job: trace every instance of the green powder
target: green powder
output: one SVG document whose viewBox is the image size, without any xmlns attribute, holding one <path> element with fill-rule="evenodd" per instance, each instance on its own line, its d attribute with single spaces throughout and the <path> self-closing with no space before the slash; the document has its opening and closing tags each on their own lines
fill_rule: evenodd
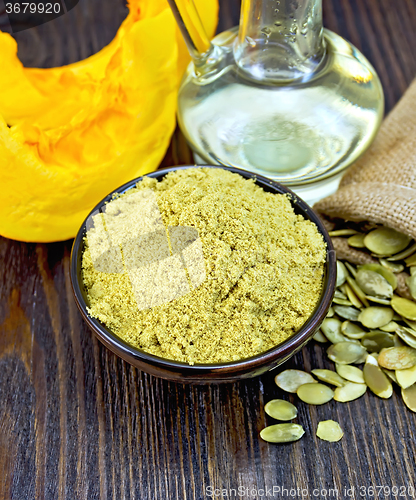
<svg viewBox="0 0 416 500">
<path fill-rule="evenodd" d="M 149 188 L 154 191 L 164 226 L 191 226 L 197 230 L 201 241 L 205 265 L 206 278 L 198 287 L 174 300 L 155 307 L 139 310 L 127 270 L 118 274 L 105 273 L 95 270 L 88 245 L 82 257 L 83 278 L 90 303 L 89 314 L 99 320 L 128 343 L 155 355 L 191 364 L 235 361 L 261 353 L 284 341 L 299 329 L 314 311 L 322 290 L 326 248 L 323 238 L 313 223 L 294 213 L 289 198 L 285 195 L 267 193 L 253 182 L 223 169 L 197 168 L 171 172 L 161 182 L 146 177 L 124 196 Z"/>
</svg>

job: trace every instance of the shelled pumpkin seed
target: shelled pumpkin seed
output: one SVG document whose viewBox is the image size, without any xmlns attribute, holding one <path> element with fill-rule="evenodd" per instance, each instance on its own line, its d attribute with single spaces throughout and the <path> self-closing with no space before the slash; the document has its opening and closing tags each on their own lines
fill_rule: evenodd
<svg viewBox="0 0 416 500">
<path fill-rule="evenodd" d="M 274 379 L 277 386 L 283 390 L 290 393 L 296 393 L 299 387 L 304 384 L 317 383 L 317 381 L 308 373 L 302 370 L 288 369 L 278 374 Z"/>
<path fill-rule="evenodd" d="M 393 296 L 391 301 L 391 305 L 394 310 L 398 314 L 404 318 L 412 321 L 416 321 L 416 302 L 402 297 L 397 296 Z"/>
<path fill-rule="evenodd" d="M 333 308 L 332 309 L 332 305 L 329 309 L 326 317 L 329 318 L 334 316 L 335 314 L 335 312 Z"/>
<path fill-rule="evenodd" d="M 400 385 L 401 388 L 406 389 L 416 383 L 416 365 L 412 367 L 407 369 L 401 370 L 396 370 L 395 375 L 397 384 Z"/>
<path fill-rule="evenodd" d="M 410 256 L 412 256 L 416 251 L 416 243 L 413 243 L 413 244 L 401 252 L 398 253 L 387 258 L 388 261 L 393 262 L 397 261 L 404 260 Z"/>
<path fill-rule="evenodd" d="M 395 372 L 395 371 L 384 369 L 386 368 L 382 368 L 383 372 L 394 382 L 399 385 L 397 379 Z"/>
<path fill-rule="evenodd" d="M 322 421 L 318 423 L 316 434 L 320 439 L 330 442 L 337 442 L 342 438 L 344 434 L 338 422 L 336 422 L 333 420 L 328 420 L 326 421 Z"/>
<path fill-rule="evenodd" d="M 371 353 L 379 353 L 383 348 L 394 347 L 394 338 L 391 334 L 384 332 L 375 330 L 377 331 L 371 331 L 365 334 L 361 341 L 362 345 Z"/>
<path fill-rule="evenodd" d="M 348 402 L 357 399 L 363 395 L 364 395 L 367 389 L 367 385 L 364 383 L 347 382 L 343 387 L 335 389 L 334 394 L 334 399 L 339 402 Z"/>
<path fill-rule="evenodd" d="M 345 384 L 345 380 L 335 372 L 331 370 L 323 369 L 313 369 L 312 372 L 318 379 L 331 385 L 333 385 L 337 387 L 341 387 Z"/>
<path fill-rule="evenodd" d="M 346 267 L 343 262 L 339 261 L 337 261 L 337 271 L 336 286 L 339 287 L 346 281 L 346 278 L 348 274 Z"/>
<path fill-rule="evenodd" d="M 354 292 L 352 288 L 347 284 L 345 284 L 345 289 L 347 297 L 351 304 L 355 307 L 359 309 L 363 308 L 363 304 Z"/>
<path fill-rule="evenodd" d="M 298 397 L 304 402 L 313 405 L 319 405 L 324 404 L 332 400 L 334 396 L 334 392 L 327 386 L 319 383 L 315 384 L 306 384 L 302 385 L 298 388 L 297 393 Z"/>
<path fill-rule="evenodd" d="M 394 255 L 404 250 L 409 244 L 411 240 L 410 237 L 391 228 L 385 227 L 380 227 L 368 233 L 364 239 L 364 243 L 367 249 L 373 253 L 379 255 Z"/>
<path fill-rule="evenodd" d="M 334 304 L 333 308 L 336 314 L 340 317 L 347 320 L 355 321 L 357 320 L 360 313 L 360 311 L 355 308 L 349 306 L 335 305 Z"/>
<path fill-rule="evenodd" d="M 391 286 L 394 290 L 397 288 L 398 282 L 397 278 L 394 273 L 386 268 L 380 264 L 374 263 L 370 263 L 359 266 L 358 271 L 371 271 L 376 273 L 382 276 Z"/>
<path fill-rule="evenodd" d="M 404 269 L 404 265 L 400 263 L 393 262 L 386 259 L 380 258 L 379 261 L 381 265 L 390 271 L 394 273 L 399 273 L 403 271 Z"/>
<path fill-rule="evenodd" d="M 265 412 L 271 417 L 275 419 L 284 421 L 289 420 L 296 418 L 297 414 L 297 408 L 291 403 L 285 400 L 280 399 L 276 399 L 268 402 L 265 406 Z"/>
<path fill-rule="evenodd" d="M 345 342 L 340 342 L 330 346 L 327 351 L 329 359 L 337 363 L 342 364 L 352 364 L 358 361 L 367 352 L 365 348 L 359 343 Z"/>
<path fill-rule="evenodd" d="M 406 405 L 411 411 L 416 412 L 416 384 L 414 384 L 408 388 L 402 390 L 401 392 L 403 400 Z"/>
<path fill-rule="evenodd" d="M 348 284 L 361 302 L 364 306 L 368 307 L 369 305 L 366 295 L 360 288 L 356 282 L 352 277 L 348 276 L 347 277 L 346 279 Z"/>
<path fill-rule="evenodd" d="M 365 248 L 364 240 L 365 238 L 365 234 L 360 233 L 352 235 L 348 239 L 348 243 L 351 247 L 358 248 Z"/>
<path fill-rule="evenodd" d="M 328 233 L 330 237 L 348 236 L 352 236 L 353 235 L 358 234 L 358 230 L 357 232 L 356 230 L 347 228 L 348 229 L 343 229 L 331 231 Z"/>
<path fill-rule="evenodd" d="M 406 277 L 405 282 L 409 290 L 410 294 L 415 301 L 416 299 L 416 274 L 412 274 L 414 275 L 410 275 L 407 279 Z"/>
<path fill-rule="evenodd" d="M 386 399 L 391 397 L 393 390 L 392 385 L 385 373 L 381 370 L 375 357 L 371 355 L 368 355 L 364 367 L 363 371 L 364 379 L 366 384 L 370 389 L 373 393 L 382 398 Z"/>
<path fill-rule="evenodd" d="M 399 327 L 396 331 L 396 333 L 407 345 L 416 349 L 416 337 L 409 333 L 409 329 L 405 327 Z"/>
<path fill-rule="evenodd" d="M 263 429 L 260 433 L 260 437 L 265 441 L 272 443 L 282 443 L 293 442 L 299 440 L 303 436 L 305 432 L 302 426 L 298 424 L 288 423 L 281 424 L 277 424 L 269 426 Z"/>
<path fill-rule="evenodd" d="M 327 343 L 328 341 L 328 340 L 321 331 L 322 330 L 317 330 L 314 335 L 313 338 L 315 341 L 322 343 Z"/>
<path fill-rule="evenodd" d="M 383 332 L 393 333 L 399 328 L 399 324 L 394 321 L 392 321 L 388 323 L 388 324 L 381 327 L 380 326 L 380 330 L 385 331 Z"/>
<path fill-rule="evenodd" d="M 410 368 L 416 365 L 416 349 L 406 346 L 400 346 L 398 347 L 392 347 L 382 350 L 379 355 L 378 360 L 379 365 L 385 368 L 392 370 L 400 370 Z"/>
<path fill-rule="evenodd" d="M 321 326 L 322 332 L 329 341 L 334 344 L 340 342 L 344 342 L 348 339 L 341 333 L 341 326 L 342 324 L 340 320 L 336 318 L 326 318 L 323 322 Z"/>
<path fill-rule="evenodd" d="M 358 325 L 347 320 L 342 323 L 341 328 L 341 333 L 343 334 L 350 339 L 357 340 L 361 339 L 366 333 L 366 332 L 362 327 L 361 325 Z"/>
<path fill-rule="evenodd" d="M 381 327 L 386 325 L 392 321 L 394 314 L 393 310 L 389 308 L 380 307 L 376 306 L 371 306 L 361 311 L 357 319 L 364 326 L 368 328 L 373 329 Z"/>
<path fill-rule="evenodd" d="M 349 365 L 344 365 L 336 363 L 336 370 L 339 375 L 346 380 L 351 382 L 360 383 L 364 384 L 364 378 L 362 370 L 357 367 Z"/>
<path fill-rule="evenodd" d="M 361 290 L 367 295 L 372 296 L 380 297 L 381 298 L 385 297 L 390 298 L 393 296 L 393 288 L 390 284 L 382 275 L 377 272 L 371 270 L 363 269 L 359 269 L 356 276 L 356 281 Z"/>
</svg>

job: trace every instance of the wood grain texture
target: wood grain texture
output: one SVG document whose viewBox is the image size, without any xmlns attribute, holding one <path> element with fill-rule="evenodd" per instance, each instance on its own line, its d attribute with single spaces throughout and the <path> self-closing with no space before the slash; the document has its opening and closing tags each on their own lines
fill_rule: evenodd
<svg viewBox="0 0 416 500">
<path fill-rule="evenodd" d="M 415 437 L 415 415 L 404 407 L 397 389 L 390 400 L 384 401 L 370 394 L 348 404 L 331 402 L 321 407 L 308 406 L 280 391 L 273 382 L 274 373 L 246 382 L 216 386 L 185 386 L 156 379 L 131 367 L 104 348 L 92 337 L 77 311 L 70 292 L 69 267 L 70 241 L 46 245 L 26 244 L 2 238 L 0 242 L 0 499 L 115 499 L 197 500 L 209 497 L 206 488 L 243 488 L 244 498 L 263 498 L 250 490 L 279 487 L 308 489 L 308 494 L 285 495 L 276 493 L 273 498 L 326 498 L 317 490 L 326 489 L 328 498 L 345 498 L 343 487 L 396 486 L 414 486 L 416 452 Z M 411 0 L 324 0 L 325 25 L 350 40 L 366 55 L 378 71 L 385 89 L 387 111 L 392 108 L 416 74 L 416 3 Z M 40 27 L 16 35 L 22 60 L 28 66 L 49 66 L 68 63 L 88 56 L 110 41 L 127 12 L 120 0 L 81 0 L 78 6 L 65 16 Z M 305 436 L 294 445 L 274 446 L 259 440 L 259 431 L 272 420 L 263 411 L 264 402 L 281 397 L 295 403 L 299 410 L 297 421 L 307 430 Z M 307 369 L 332 366 L 325 356 L 321 346 L 311 343 L 285 366 Z M 339 421 L 346 434 L 339 443 L 327 443 L 315 437 L 317 422 L 329 418 Z M 163 165 L 186 163 L 191 160 L 181 133 L 176 132 Z M 221 0 L 221 30 L 238 22 L 239 0 Z M 360 496 L 357 490 L 352 498 L 370 498 L 371 494 Z M 338 489 L 338 496 L 328 491 L 331 487 Z M 394 498 L 381 492 L 377 498 Z M 7 30 L 3 14 L 0 24 Z"/>
</svg>

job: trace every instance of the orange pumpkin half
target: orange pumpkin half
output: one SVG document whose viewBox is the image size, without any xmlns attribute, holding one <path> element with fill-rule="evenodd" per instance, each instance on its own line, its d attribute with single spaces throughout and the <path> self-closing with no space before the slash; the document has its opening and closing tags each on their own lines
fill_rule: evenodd
<svg viewBox="0 0 416 500">
<path fill-rule="evenodd" d="M 176 101 L 179 76 L 187 62 L 182 42 L 166 0 L 130 0 L 129 6 L 130 11 L 113 41 L 98 53 L 82 61 L 67 66 L 47 69 L 24 68 L 17 56 L 17 44 L 10 35 L 0 32 L 0 171 L 2 191 L 0 199 L 0 235 L 25 241 L 47 242 L 63 240 L 73 237 L 87 214 L 96 203 L 119 185 L 131 179 L 156 169 L 165 153 L 175 126 Z M 215 29 L 218 9 L 217 0 L 200 0 L 196 3 L 208 33 L 212 35 Z"/>
</svg>

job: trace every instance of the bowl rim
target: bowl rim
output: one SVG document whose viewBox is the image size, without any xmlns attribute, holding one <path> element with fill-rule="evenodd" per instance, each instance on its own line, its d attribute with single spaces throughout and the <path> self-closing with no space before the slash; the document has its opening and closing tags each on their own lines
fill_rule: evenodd
<svg viewBox="0 0 416 500">
<path fill-rule="evenodd" d="M 222 372 L 230 375 L 253 370 L 272 363 L 275 359 L 288 358 L 300 349 L 319 327 L 324 319 L 331 304 L 335 289 L 336 277 L 336 259 L 334 247 L 327 231 L 322 221 L 310 206 L 287 187 L 273 180 L 239 168 L 219 165 L 182 165 L 163 168 L 130 180 L 112 191 L 94 206 L 82 223 L 73 242 L 70 258 L 70 277 L 71 285 L 76 304 L 84 319 L 103 344 L 121 358 L 131 363 L 131 359 L 171 371 L 193 374 L 199 376 L 205 373 Z M 304 217 L 315 223 L 323 237 L 327 247 L 324 271 L 324 285 L 318 302 L 312 314 L 297 332 L 283 342 L 268 350 L 248 358 L 231 362 L 191 364 L 160 357 L 146 352 L 129 344 L 119 337 L 97 319 L 88 315 L 87 304 L 78 278 L 83 248 L 83 243 L 86 230 L 86 223 L 89 217 L 112 199 L 114 194 L 123 194 L 132 188 L 145 177 L 155 178 L 160 181 L 165 175 L 171 172 L 192 168 L 220 168 L 239 174 L 247 179 L 252 179 L 260 186 L 278 194 L 290 194 L 292 206 L 300 211 Z"/>
</svg>

